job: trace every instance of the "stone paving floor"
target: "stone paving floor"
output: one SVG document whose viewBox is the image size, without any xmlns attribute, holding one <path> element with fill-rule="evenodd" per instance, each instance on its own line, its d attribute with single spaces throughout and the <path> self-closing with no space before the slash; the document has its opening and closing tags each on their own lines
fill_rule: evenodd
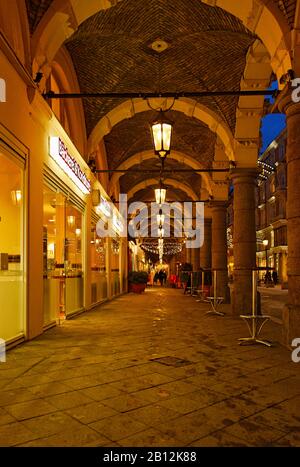
<svg viewBox="0 0 300 467">
<path fill-rule="evenodd" d="M 237 338 L 248 335 L 245 323 L 228 315 L 223 318 L 205 314 L 208 305 L 196 303 L 194 298 L 185 295 L 179 290 L 155 287 L 140 295 L 128 294 L 48 331 L 38 338 L 8 352 L 7 363 L 0 363 L 0 446 L 7 446 L 221 446 L 300 446 L 300 364 L 291 362 L 291 353 L 278 344 L 271 348 L 238 346 Z M 265 336 L 276 341 L 279 337 L 280 327 L 270 322 L 265 329 Z M 222 308 L 228 312 L 228 305 Z"/>
</svg>

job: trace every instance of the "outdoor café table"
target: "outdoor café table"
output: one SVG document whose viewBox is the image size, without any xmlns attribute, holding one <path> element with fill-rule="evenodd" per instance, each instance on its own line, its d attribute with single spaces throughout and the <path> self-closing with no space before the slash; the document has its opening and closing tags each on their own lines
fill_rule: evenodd
<svg viewBox="0 0 300 467">
<path fill-rule="evenodd" d="M 216 314 L 220 316 L 224 316 L 226 314 L 217 310 L 218 306 L 224 301 L 224 297 L 207 297 L 205 301 L 207 301 L 211 306 L 211 310 L 207 311 L 206 314 Z"/>
</svg>

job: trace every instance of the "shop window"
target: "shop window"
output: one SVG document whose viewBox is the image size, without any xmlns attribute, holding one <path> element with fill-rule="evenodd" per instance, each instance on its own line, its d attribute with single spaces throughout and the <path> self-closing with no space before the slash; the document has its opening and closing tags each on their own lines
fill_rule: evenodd
<svg viewBox="0 0 300 467">
<path fill-rule="evenodd" d="M 83 271 L 82 230 L 83 226 L 82 213 L 61 193 L 52 191 L 49 187 L 44 187 L 44 224 L 43 228 L 44 232 L 44 322 L 45 326 L 49 325 L 60 319 L 64 319 L 68 315 L 75 313 L 83 308 Z"/>
<path fill-rule="evenodd" d="M 107 282 L 106 259 L 106 239 L 98 237 L 96 233 L 96 225 L 97 224 L 93 223 L 91 229 L 91 293 L 92 304 L 97 303 L 102 301 L 107 298 Z"/>
<path fill-rule="evenodd" d="M 25 334 L 25 321 L 24 317 L 25 313 L 24 286 L 24 208 L 24 170 L 13 157 L 3 152 L 0 146 L 0 259 L 0 338 L 8 341 L 16 339 Z"/>
</svg>

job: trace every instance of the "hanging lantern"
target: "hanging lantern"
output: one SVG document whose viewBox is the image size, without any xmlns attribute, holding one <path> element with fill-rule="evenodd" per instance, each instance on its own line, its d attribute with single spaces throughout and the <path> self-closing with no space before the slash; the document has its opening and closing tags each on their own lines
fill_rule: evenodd
<svg viewBox="0 0 300 467">
<path fill-rule="evenodd" d="M 162 214 L 158 214 L 157 217 L 157 221 L 158 225 L 163 225 L 164 223 L 165 217 L 166 216 Z"/>
<path fill-rule="evenodd" d="M 160 205 L 165 203 L 166 197 L 166 189 L 164 188 L 163 187 L 162 183 L 160 183 L 160 187 L 154 190 L 155 191 L 155 195 L 156 203 Z"/>
<path fill-rule="evenodd" d="M 161 227 L 163 226 L 159 226 L 158 232 L 158 236 L 161 238 L 165 237 L 164 236 L 164 229 Z"/>
<path fill-rule="evenodd" d="M 171 149 L 172 127 L 173 123 L 166 118 L 163 111 L 161 110 L 158 117 L 151 125 L 151 132 L 154 146 L 154 150 L 155 154 L 159 156 L 160 159 L 164 161 L 166 157 L 170 154 Z"/>
</svg>

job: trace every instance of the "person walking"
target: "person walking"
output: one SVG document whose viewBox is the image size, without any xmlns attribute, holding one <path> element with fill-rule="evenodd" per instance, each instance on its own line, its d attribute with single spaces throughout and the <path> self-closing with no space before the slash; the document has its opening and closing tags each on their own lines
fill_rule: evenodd
<svg viewBox="0 0 300 467">
<path fill-rule="evenodd" d="M 276 270 L 275 269 L 272 273 L 272 277 L 274 285 L 276 286 L 278 282 L 278 274 Z"/>
<path fill-rule="evenodd" d="M 161 286 L 163 286 L 164 278 L 164 274 L 163 270 L 160 270 L 158 276 L 159 281 Z"/>
</svg>

